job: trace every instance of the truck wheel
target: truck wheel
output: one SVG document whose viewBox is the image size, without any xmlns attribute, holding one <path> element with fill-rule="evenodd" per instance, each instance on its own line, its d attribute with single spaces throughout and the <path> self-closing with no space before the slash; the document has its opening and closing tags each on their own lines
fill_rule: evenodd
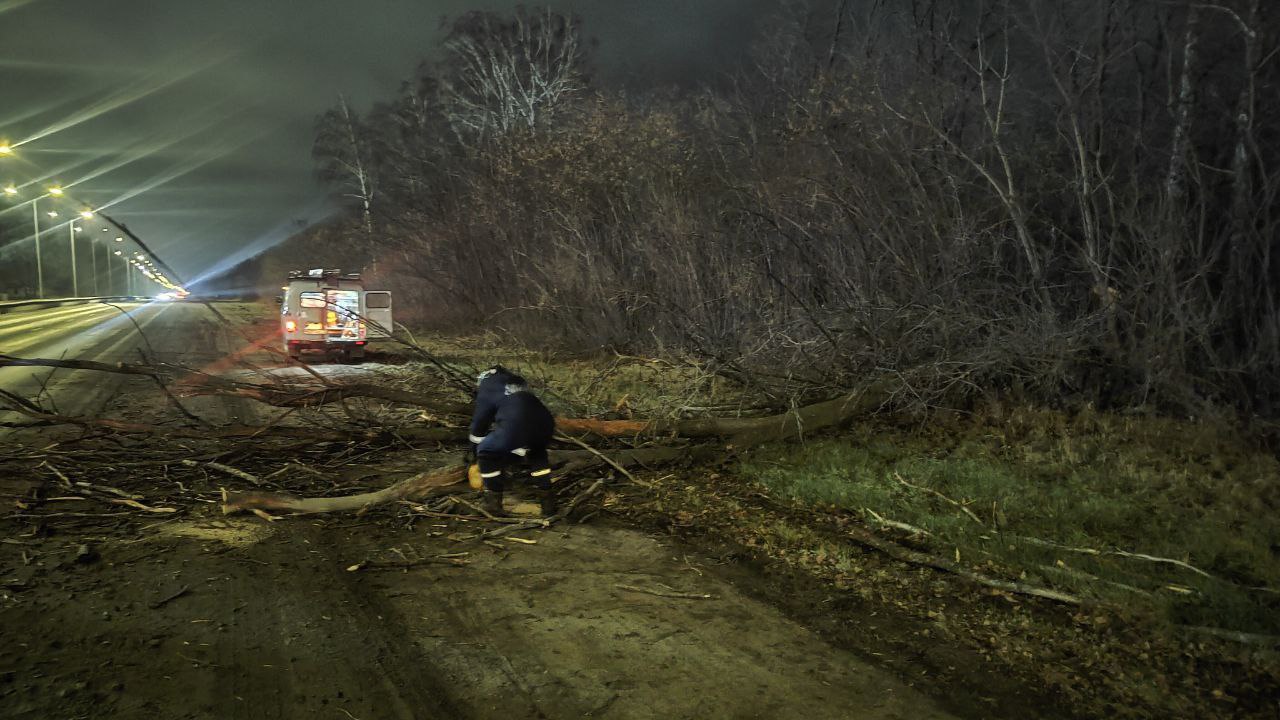
<svg viewBox="0 0 1280 720">
<path fill-rule="evenodd" d="M 290 349 L 287 351 L 289 357 L 293 360 L 300 360 L 301 352 L 295 349 Z"/>
</svg>

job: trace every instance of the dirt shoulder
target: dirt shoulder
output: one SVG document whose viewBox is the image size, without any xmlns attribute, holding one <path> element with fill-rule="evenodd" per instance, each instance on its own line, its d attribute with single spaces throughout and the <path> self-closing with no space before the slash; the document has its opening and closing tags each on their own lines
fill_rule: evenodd
<svg viewBox="0 0 1280 720">
<path fill-rule="evenodd" d="M 0 619 L 15 640 L 0 650 L 0 707 L 6 717 L 396 717 L 407 718 L 588 717 L 667 718 L 804 716 L 818 718 L 956 717 L 933 699 L 873 661 L 832 645 L 741 586 L 751 583 L 673 539 L 653 537 L 629 527 L 598 523 L 520 533 L 529 542 L 464 540 L 446 523 L 422 522 L 398 530 L 384 517 L 276 522 L 193 513 L 149 528 L 109 525 L 85 518 L 45 537 L 28 537 L 9 521 L 0 554 L 4 587 Z M 458 563 L 384 567 L 443 556 Z"/>
</svg>

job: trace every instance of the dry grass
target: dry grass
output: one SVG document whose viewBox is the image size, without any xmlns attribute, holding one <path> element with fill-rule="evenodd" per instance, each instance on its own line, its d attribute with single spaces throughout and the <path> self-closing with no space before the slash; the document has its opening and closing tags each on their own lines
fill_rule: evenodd
<svg viewBox="0 0 1280 720">
<path fill-rule="evenodd" d="M 514 347 L 511 339 L 488 334 L 461 338 L 426 335 L 416 337 L 420 345 L 473 376 L 480 368 L 501 364 L 525 376 L 553 410 L 562 415 L 627 417 L 666 417 L 704 412 L 707 407 L 726 415 L 750 411 L 747 396 L 693 362 L 639 357 L 608 353 L 587 357 Z"/>
</svg>

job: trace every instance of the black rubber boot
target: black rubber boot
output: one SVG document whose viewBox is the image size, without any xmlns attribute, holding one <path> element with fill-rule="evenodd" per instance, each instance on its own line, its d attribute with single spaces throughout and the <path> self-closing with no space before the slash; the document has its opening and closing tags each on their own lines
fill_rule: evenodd
<svg viewBox="0 0 1280 720">
<path fill-rule="evenodd" d="M 540 513 L 543 518 L 547 518 L 556 514 L 558 510 L 558 500 L 554 489 L 548 488 L 539 491 Z"/>
<path fill-rule="evenodd" d="M 494 516 L 501 516 L 505 515 L 503 508 L 503 494 L 499 492 L 485 490 L 482 495 L 482 502 L 481 506 L 484 511 Z"/>
</svg>

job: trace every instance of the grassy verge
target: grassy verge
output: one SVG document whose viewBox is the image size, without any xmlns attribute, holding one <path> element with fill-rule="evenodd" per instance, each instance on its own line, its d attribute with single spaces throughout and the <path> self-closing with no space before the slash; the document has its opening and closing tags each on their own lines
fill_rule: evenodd
<svg viewBox="0 0 1280 720">
<path fill-rule="evenodd" d="M 1280 635 L 1280 595 L 1260 588 L 1280 589 L 1279 465 L 1274 457 L 1242 445 L 1228 430 L 1162 421 L 1084 415 L 1071 421 L 1055 413 L 1021 411 L 973 424 L 906 429 L 870 424 L 841 437 L 755 452 L 740 463 L 739 474 L 776 494 L 801 502 L 854 511 L 870 524 L 905 523 L 929 534 L 916 538 L 939 553 L 1002 566 L 1029 581 L 1126 607 L 1146 608 L 1172 623 Z M 1091 554 L 1077 550 L 1122 551 L 1181 561 L 1208 575 L 1177 564 L 1115 554 Z"/>
</svg>

